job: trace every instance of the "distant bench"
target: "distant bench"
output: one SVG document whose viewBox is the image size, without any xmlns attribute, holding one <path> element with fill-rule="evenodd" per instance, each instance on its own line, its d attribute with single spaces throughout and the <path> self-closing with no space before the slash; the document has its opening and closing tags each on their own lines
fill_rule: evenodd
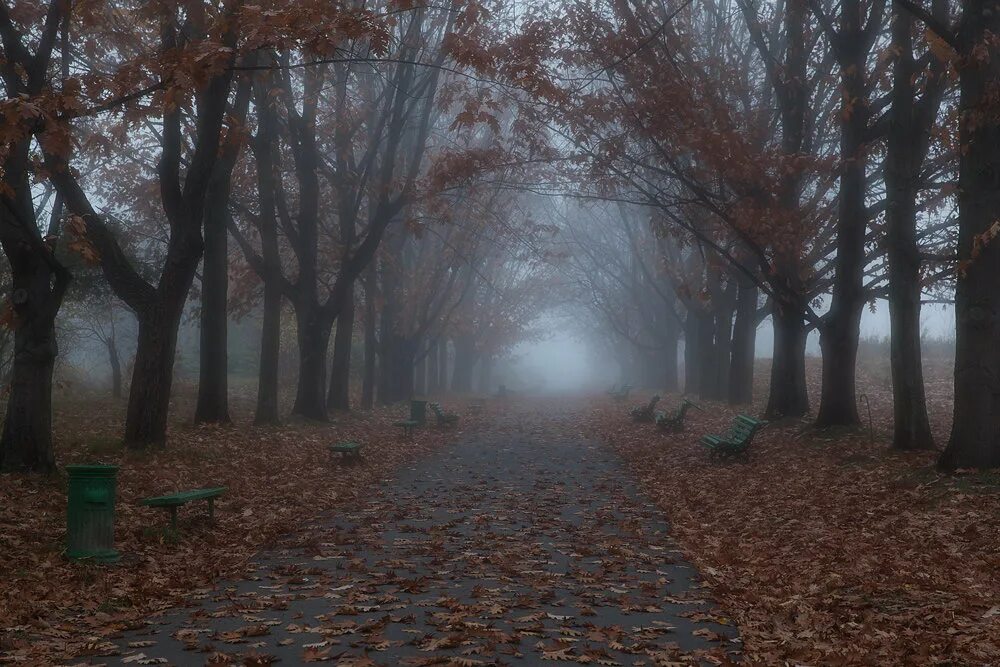
<svg viewBox="0 0 1000 667">
<path fill-rule="evenodd" d="M 208 512 L 210 520 L 214 520 L 214 500 L 226 493 L 227 487 L 217 487 L 185 491 L 148 498 L 141 500 L 140 504 L 145 506 L 165 508 L 170 512 L 171 529 L 177 531 L 177 509 L 186 503 L 198 500 L 206 500 L 208 504 Z"/>
<path fill-rule="evenodd" d="M 343 461 L 350 461 L 354 462 L 360 460 L 360 455 L 363 445 L 356 442 L 340 442 L 329 446 L 329 450 L 333 453 L 338 453 Z"/>
</svg>

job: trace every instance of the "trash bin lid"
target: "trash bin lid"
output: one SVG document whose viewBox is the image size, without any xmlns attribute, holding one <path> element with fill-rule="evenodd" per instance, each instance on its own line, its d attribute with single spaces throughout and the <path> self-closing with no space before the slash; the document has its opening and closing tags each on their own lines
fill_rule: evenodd
<svg viewBox="0 0 1000 667">
<path fill-rule="evenodd" d="M 66 469 L 71 477 L 108 477 L 115 476 L 119 466 L 106 464 L 78 464 L 74 465 L 67 465 Z"/>
</svg>

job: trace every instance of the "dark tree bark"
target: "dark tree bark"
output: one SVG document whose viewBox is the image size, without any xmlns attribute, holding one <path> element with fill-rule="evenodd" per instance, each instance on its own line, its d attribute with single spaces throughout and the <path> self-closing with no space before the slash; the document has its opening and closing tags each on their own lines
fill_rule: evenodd
<svg viewBox="0 0 1000 667">
<path fill-rule="evenodd" d="M 728 383 L 728 402 L 732 405 L 748 404 L 752 402 L 754 366 L 757 322 L 757 311 L 758 289 L 756 284 L 746 276 L 741 275 L 737 277 L 738 290 L 735 323 L 733 329 L 731 362 Z"/>
<path fill-rule="evenodd" d="M 158 171 L 162 207 L 170 225 L 170 236 L 161 275 L 155 286 L 146 281 L 131 265 L 114 236 L 97 213 L 62 156 L 45 153 L 46 167 L 67 208 L 85 220 L 88 240 L 97 248 L 104 274 L 115 293 L 133 310 L 139 322 L 139 335 L 126 418 L 125 441 L 129 447 L 138 448 L 165 443 L 177 332 L 186 299 L 202 256 L 203 244 L 202 229 L 208 185 L 219 153 L 222 129 L 233 72 L 228 67 L 211 79 L 198 94 L 193 133 L 185 139 L 179 108 L 165 107 L 160 135 L 161 150 Z M 179 48 L 176 22 L 170 20 L 162 22 L 161 41 L 164 53 Z M 236 46 L 238 22 L 233 19 L 224 40 L 227 46 Z M 184 154 L 189 143 L 194 145 L 193 153 L 185 159 Z"/>
<path fill-rule="evenodd" d="M 201 287 L 201 320 L 199 362 L 199 388 L 194 423 L 231 423 L 228 407 L 228 229 L 231 225 L 230 208 L 232 173 L 242 149 L 241 133 L 232 133 L 223 144 L 218 158 L 214 166 L 206 195 L 204 226 L 204 248 Z M 248 76 L 239 82 L 231 115 L 241 125 L 247 117 L 251 95 L 251 81 Z"/>
<path fill-rule="evenodd" d="M 449 388 L 448 377 L 448 369 L 449 365 L 448 358 L 448 340 L 444 337 L 440 337 L 438 345 L 438 391 L 442 393 L 447 393 Z"/>
<path fill-rule="evenodd" d="M 230 423 L 228 404 L 228 258 L 227 225 L 231 171 L 221 168 L 218 163 L 208 192 L 204 230 L 204 251 L 201 286 L 200 342 L 199 363 L 200 368 L 198 393 L 194 423 Z"/>
<path fill-rule="evenodd" d="M 472 389 L 473 372 L 476 361 L 475 339 L 468 335 L 459 335 L 454 338 L 455 357 L 452 378 L 451 390 L 460 393 L 469 393 Z"/>
<path fill-rule="evenodd" d="M 774 334 L 774 341 L 769 394 L 765 414 L 768 419 L 795 418 L 804 416 L 809 410 L 808 394 L 805 379 L 805 351 L 808 331 L 802 318 L 800 309 L 786 307 L 776 303 L 772 313 L 772 322 Z"/>
<path fill-rule="evenodd" d="M 376 366 L 378 344 L 376 328 L 375 264 L 366 271 L 364 280 L 365 288 L 364 357 L 364 371 L 361 402 L 362 409 L 370 410 L 374 407 Z"/>
<path fill-rule="evenodd" d="M 355 301 L 353 291 L 349 297 L 336 321 L 336 332 L 334 338 L 334 349 L 327 405 L 330 410 L 347 411 L 351 410 L 350 399 L 350 385 L 351 359 L 353 343 L 353 333 L 355 313 Z"/>
<path fill-rule="evenodd" d="M 439 354 L 438 350 L 439 344 L 436 339 L 430 346 L 427 356 L 427 385 L 427 390 L 429 395 L 433 395 L 439 393 L 440 389 L 439 378 L 439 370 L 438 366 L 439 360 Z"/>
<path fill-rule="evenodd" d="M 841 7 L 839 28 L 826 27 L 838 62 L 844 103 L 840 115 L 840 170 L 836 232 L 836 252 L 831 307 L 819 326 L 823 365 L 820 405 L 816 422 L 817 427 L 860 425 L 856 395 L 856 369 L 861 317 L 866 298 L 863 281 L 866 258 L 865 241 L 868 218 L 866 195 L 867 136 L 871 114 L 868 98 L 867 58 L 880 26 L 884 2 L 879 0 L 872 3 L 868 27 L 864 25 L 865 12 L 860 0 L 844 0 Z"/>
<path fill-rule="evenodd" d="M 426 360 L 426 355 L 421 356 L 419 354 L 415 364 L 414 394 L 418 396 L 422 396 L 426 395 L 426 369 L 427 365 Z"/>
<path fill-rule="evenodd" d="M 117 399 L 122 398 L 122 373 L 120 357 L 117 347 L 115 334 L 111 334 L 106 341 L 112 377 L 112 398 Z"/>
<path fill-rule="evenodd" d="M 297 389 L 292 413 L 315 421 L 328 421 L 326 405 L 326 379 L 327 351 L 332 325 L 323 318 L 321 313 L 305 304 L 300 304 L 296 311 L 297 337 L 299 356 Z"/>
<path fill-rule="evenodd" d="M 774 337 L 769 393 L 766 410 L 767 418 L 800 417 L 809 411 L 805 369 L 806 326 L 804 320 L 809 292 L 800 277 L 804 251 L 800 243 L 775 246 L 774 272 L 766 277 L 776 296 L 772 314 Z M 807 118 L 810 102 L 807 49 L 802 35 L 806 34 L 808 2 L 788 2 L 784 7 L 780 44 L 768 43 L 752 3 L 738 0 L 753 41 L 768 70 L 768 79 L 775 93 L 781 126 L 781 151 L 784 156 L 794 156 L 809 152 L 807 141 Z M 787 169 L 782 175 L 778 197 L 784 211 L 791 216 L 800 216 L 803 173 L 796 169 Z"/>
<path fill-rule="evenodd" d="M 715 320 L 711 312 L 695 310 L 695 332 L 699 342 L 697 348 L 699 377 L 698 381 L 699 397 L 703 400 L 708 400 L 716 398 L 718 392 L 716 391 L 717 369 L 719 361 L 719 353 L 716 347 L 716 333 Z"/>
<path fill-rule="evenodd" d="M 261 330 L 260 357 L 258 373 L 258 388 L 254 422 L 258 425 L 275 425 L 280 423 L 279 400 L 279 371 L 281 336 L 281 313 L 282 297 L 281 290 L 274 280 L 265 281 Z"/>
<path fill-rule="evenodd" d="M 959 31 L 950 38 L 964 64 L 960 71 L 960 137 L 958 269 L 955 296 L 956 326 L 955 393 L 953 423 L 949 441 L 938 463 L 944 469 L 1000 467 L 1000 296 L 1000 244 L 992 233 L 1000 206 L 1000 121 L 995 113 L 983 113 L 996 107 L 996 91 L 1000 85 L 1000 46 L 994 36 L 1000 34 L 1000 3 L 996 0 L 965 0 Z"/>
<path fill-rule="evenodd" d="M 4 249 L 10 262 L 13 281 L 12 303 L 15 313 L 14 351 L 10 389 L 2 435 L 0 435 L 0 471 L 19 471 L 48 472 L 56 467 L 52 446 L 52 378 L 55 360 L 58 353 L 55 331 L 55 319 L 70 279 L 69 273 L 56 264 L 47 263 L 41 253 L 25 245 L 19 248 L 11 247 L 4 239 Z M 6 230 L 11 223 L 4 219 L 1 223 Z"/>
<path fill-rule="evenodd" d="M 923 98 L 918 101 L 915 79 L 917 72 L 912 43 L 913 19 L 908 12 L 897 7 L 894 12 L 892 34 L 895 59 L 893 78 L 891 120 L 888 130 L 885 164 L 886 200 L 886 246 L 889 266 L 890 356 L 893 387 L 893 448 L 905 450 L 932 448 L 934 444 L 927 413 L 922 366 L 920 333 L 921 263 L 916 233 L 917 223 L 916 198 L 918 194 L 921 168 L 927 154 L 929 134 L 939 107 L 944 78 L 940 66 L 930 68 Z M 947 16 L 947 2 L 936 0 L 935 14 Z"/>
<path fill-rule="evenodd" d="M 29 155 L 31 141 L 30 137 L 5 143 L 1 177 L 4 192 L 0 194 L 0 241 L 11 270 L 12 292 L 9 296 L 14 312 L 14 347 L 6 414 L 0 441 L 0 470 L 48 472 L 54 469 L 55 463 L 52 447 L 52 376 L 57 353 L 55 320 L 71 278 L 70 274 L 55 257 L 53 245 L 43 240 L 36 218 L 29 177 L 31 162 Z M 37 95 L 48 83 L 47 71 L 58 32 L 69 10 L 69 4 L 53 1 L 49 7 L 34 55 L 28 52 L 21 34 L 12 21 L 7 4 L 0 5 L 0 36 L 3 42 L 4 62 L 2 76 L 8 100 Z M 65 76 L 68 61 L 64 50 L 62 67 Z M 58 235 L 58 226 L 49 231 Z"/>
<path fill-rule="evenodd" d="M 700 334 L 697 314 L 692 308 L 688 308 L 685 319 L 685 344 L 684 361 L 685 371 L 684 394 L 701 394 L 701 385 L 702 371 L 700 362 L 701 354 L 699 349 L 701 345 Z"/>
</svg>

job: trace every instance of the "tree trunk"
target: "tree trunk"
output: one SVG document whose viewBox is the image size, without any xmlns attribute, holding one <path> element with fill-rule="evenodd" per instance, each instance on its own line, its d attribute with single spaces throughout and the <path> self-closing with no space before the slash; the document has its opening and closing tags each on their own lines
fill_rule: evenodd
<svg viewBox="0 0 1000 667">
<path fill-rule="evenodd" d="M 449 389 L 448 376 L 448 342 L 446 338 L 442 337 L 439 341 L 438 348 L 439 357 L 438 358 L 438 391 L 445 394 Z"/>
<path fill-rule="evenodd" d="M 715 342 L 715 364 L 713 377 L 711 381 L 711 398 L 720 401 L 725 400 L 728 395 L 728 386 L 731 370 L 733 311 L 728 305 L 715 313 L 714 320 Z"/>
<path fill-rule="evenodd" d="M 228 405 L 228 255 L 227 232 L 230 180 L 230 170 L 220 169 L 221 162 L 214 173 L 206 200 L 206 211 L 204 225 L 204 249 L 201 288 L 200 346 L 199 359 L 200 370 L 197 402 L 194 423 L 231 423 Z"/>
<path fill-rule="evenodd" d="M 868 48 L 865 44 L 861 22 L 863 13 L 860 0 L 845 0 L 841 13 L 840 72 L 844 101 L 840 116 L 840 167 L 835 267 L 831 305 L 820 329 L 820 342 L 823 358 L 823 374 L 820 404 L 816 422 L 817 427 L 860 425 L 857 408 L 855 378 L 861 314 L 865 303 L 863 280 L 865 261 L 865 237 L 868 215 L 865 202 L 867 150 L 865 136 L 870 115 L 866 76 Z"/>
<path fill-rule="evenodd" d="M 306 304 L 296 306 L 297 336 L 299 355 L 298 377 L 296 396 L 292 411 L 296 415 L 318 421 L 329 421 L 326 406 L 326 376 L 327 354 L 332 323 L 325 322 L 316 308 Z"/>
<path fill-rule="evenodd" d="M 698 381 L 699 397 L 704 400 L 715 398 L 717 394 L 715 387 L 717 376 L 718 352 L 716 348 L 715 331 L 715 321 L 711 313 L 696 311 L 696 335 L 699 342 L 698 347 L 698 367 L 700 372 Z"/>
<path fill-rule="evenodd" d="M 365 312 L 364 345 L 364 372 L 361 403 L 362 409 L 371 410 L 374 406 L 377 348 L 378 344 L 376 326 L 376 309 L 374 284 L 374 265 L 365 273 Z"/>
<path fill-rule="evenodd" d="M 685 345 L 684 360 L 685 370 L 684 393 L 689 394 L 700 393 L 702 372 L 700 365 L 701 354 L 699 350 L 701 342 L 699 336 L 698 317 L 693 309 L 689 307 L 685 319 Z"/>
<path fill-rule="evenodd" d="M 439 393 L 439 369 L 438 365 L 439 361 L 439 344 L 436 340 L 431 346 L 427 356 L 427 377 L 427 390 L 429 395 L 433 395 Z"/>
<path fill-rule="evenodd" d="M 956 277 L 955 303 L 956 325 L 955 393 L 953 423 L 949 441 L 938 463 L 946 469 L 1000 467 L 1000 297 L 1000 242 L 992 232 L 1000 205 L 1000 123 L 996 115 L 983 110 L 993 108 L 997 88 L 1000 84 L 1000 47 L 992 36 L 1000 34 L 1000 7 L 996 1 L 970 0 L 965 4 L 962 26 L 960 58 L 964 64 L 960 73 L 960 135 L 958 271 Z"/>
<path fill-rule="evenodd" d="M 106 345 L 108 350 L 112 379 L 112 397 L 119 400 L 122 396 L 122 375 L 121 364 L 116 342 L 115 336 L 113 335 L 107 339 Z"/>
<path fill-rule="evenodd" d="M 11 300 L 15 313 L 14 352 L 10 389 L 2 435 L 0 435 L 0 470 L 46 472 L 53 471 L 55 464 L 52 442 L 52 381 L 54 365 L 58 351 L 54 322 L 69 280 L 69 274 L 61 272 L 55 275 L 41 256 L 26 245 L 19 244 L 19 249 L 5 247 L 10 262 L 13 281 L 13 294 Z"/>
<path fill-rule="evenodd" d="M 420 396 L 426 395 L 426 356 L 424 356 L 419 358 L 415 363 L 415 370 L 414 391 L 415 395 Z"/>
<path fill-rule="evenodd" d="M 276 425 L 280 423 L 279 402 L 279 382 L 282 296 L 280 287 L 273 281 L 265 281 L 263 311 L 261 327 L 260 360 L 258 376 L 258 391 L 254 422 L 259 425 Z"/>
<path fill-rule="evenodd" d="M 126 446 L 135 449 L 142 449 L 149 445 L 161 446 L 165 445 L 177 339 L 181 308 L 176 306 L 171 310 L 154 306 L 143 312 L 136 313 L 138 321 L 138 336 L 135 360 L 129 395 L 124 438 Z"/>
<path fill-rule="evenodd" d="M 772 314 L 772 322 L 774 333 L 774 342 L 768 401 L 764 414 L 768 419 L 795 418 L 803 416 L 810 410 L 805 375 L 805 350 L 807 339 L 807 330 L 800 314 L 801 310 L 776 303 Z"/>
<path fill-rule="evenodd" d="M 892 26 L 893 44 L 897 52 L 893 78 L 892 121 L 889 125 L 885 163 L 886 207 L 886 246 L 889 266 L 890 360 L 893 388 L 893 447 L 902 450 L 926 449 L 934 447 L 927 413 L 922 368 L 920 332 L 921 264 L 916 234 L 917 217 L 916 204 L 921 166 L 925 149 L 917 139 L 916 94 L 913 81 L 915 66 L 912 53 L 912 19 L 907 10 L 896 7 Z"/>
<path fill-rule="evenodd" d="M 462 335 L 454 339 L 455 354 L 451 388 L 453 392 L 468 393 L 472 391 L 472 381 L 475 362 L 475 341 L 471 336 Z"/>
<path fill-rule="evenodd" d="M 350 411 L 350 379 L 353 333 L 355 313 L 355 299 L 353 289 L 346 298 L 346 302 L 336 321 L 336 332 L 334 338 L 334 349 L 327 406 L 330 410 Z"/>
<path fill-rule="evenodd" d="M 739 289 L 737 299 L 736 317 L 733 329 L 731 362 L 728 383 L 728 402 L 732 405 L 750 404 L 752 399 L 757 319 L 757 304 L 758 290 L 754 282 L 747 277 L 741 275 L 738 279 Z"/>
</svg>

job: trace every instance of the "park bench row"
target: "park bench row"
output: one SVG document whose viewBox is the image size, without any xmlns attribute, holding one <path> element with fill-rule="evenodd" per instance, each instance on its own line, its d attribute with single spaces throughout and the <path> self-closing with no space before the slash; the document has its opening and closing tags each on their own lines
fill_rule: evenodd
<svg viewBox="0 0 1000 667">
<path fill-rule="evenodd" d="M 212 487 L 178 492 L 142 499 L 140 505 L 161 508 L 169 512 L 171 529 L 177 531 L 177 514 L 179 508 L 190 502 L 203 500 L 207 502 L 209 519 L 214 519 L 214 501 L 227 491 L 227 487 Z M 343 462 L 356 462 L 360 460 L 363 444 L 351 441 L 342 441 L 328 446 L 330 453 L 338 455 Z M 460 417 L 456 414 L 447 412 L 437 403 L 430 403 L 429 406 L 434 414 L 438 425 L 449 426 L 456 425 Z M 396 422 L 396 425 L 404 427 L 404 435 L 410 436 L 414 427 L 419 426 L 420 422 L 410 419 Z M 483 406 L 477 403 L 476 412 Z"/>
<path fill-rule="evenodd" d="M 732 425 L 728 431 L 720 435 L 704 435 L 699 442 L 709 448 L 711 457 L 720 457 L 746 455 L 755 436 L 768 422 L 756 419 L 747 415 L 740 414 L 735 417 Z M 655 408 L 661 397 L 655 394 L 647 404 L 633 407 L 629 413 L 635 422 L 653 422 L 662 430 L 668 432 L 679 432 L 684 430 L 685 418 L 690 408 L 702 409 L 686 397 L 674 412 L 655 411 Z"/>
</svg>

